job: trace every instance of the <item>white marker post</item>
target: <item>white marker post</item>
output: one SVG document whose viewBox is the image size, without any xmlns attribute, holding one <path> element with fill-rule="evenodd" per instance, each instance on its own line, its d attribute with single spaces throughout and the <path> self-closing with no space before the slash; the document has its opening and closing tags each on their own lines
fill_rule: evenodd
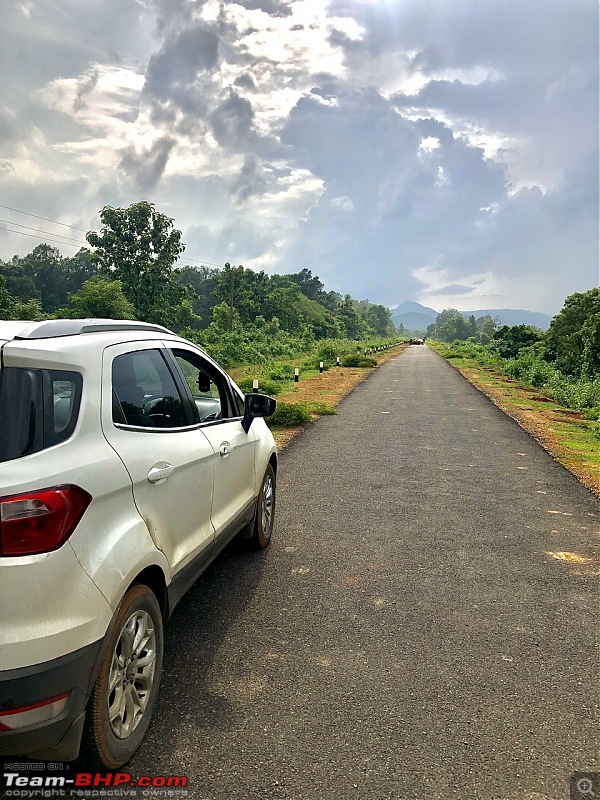
<svg viewBox="0 0 600 800">
<path fill-rule="evenodd" d="M 252 387 L 252 392 L 254 393 L 258 393 L 258 379 L 254 377 Z"/>
<path fill-rule="evenodd" d="M 296 367 L 294 371 L 294 382 L 297 383 L 299 382 L 299 368 Z"/>
</svg>

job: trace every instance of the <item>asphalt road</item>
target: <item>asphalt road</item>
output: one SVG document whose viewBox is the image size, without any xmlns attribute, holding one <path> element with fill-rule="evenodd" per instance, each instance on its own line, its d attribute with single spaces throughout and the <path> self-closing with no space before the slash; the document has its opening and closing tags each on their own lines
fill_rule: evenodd
<svg viewBox="0 0 600 800">
<path fill-rule="evenodd" d="M 153 725 L 130 770 L 136 773 L 188 775 L 190 797 L 208 800 L 561 800 L 569 797 L 569 776 L 576 770 L 599 770 L 599 687 L 598 568 L 583 560 L 597 555 L 600 514 L 597 500 L 516 425 L 427 347 L 413 347 L 383 366 L 340 405 L 338 416 L 323 418 L 280 455 L 276 532 L 271 550 L 250 556 L 232 546 L 185 597 L 169 624 L 163 684 Z"/>
</svg>

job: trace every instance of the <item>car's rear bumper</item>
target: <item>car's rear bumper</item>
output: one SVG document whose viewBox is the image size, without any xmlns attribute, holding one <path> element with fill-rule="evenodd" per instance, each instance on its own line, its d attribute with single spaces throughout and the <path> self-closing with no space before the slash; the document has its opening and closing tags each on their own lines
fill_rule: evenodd
<svg viewBox="0 0 600 800">
<path fill-rule="evenodd" d="M 100 640 L 65 656 L 37 665 L 10 670 L 0 671 L 0 755 L 28 755 L 43 758 L 71 760 L 76 757 L 78 753 L 85 708 L 97 669 L 102 641 Z M 27 727 L 4 731 L 3 719 L 7 720 L 6 712 L 38 704 L 46 700 L 63 696 L 68 693 L 67 703 L 58 716 L 45 722 L 31 724 Z"/>
</svg>

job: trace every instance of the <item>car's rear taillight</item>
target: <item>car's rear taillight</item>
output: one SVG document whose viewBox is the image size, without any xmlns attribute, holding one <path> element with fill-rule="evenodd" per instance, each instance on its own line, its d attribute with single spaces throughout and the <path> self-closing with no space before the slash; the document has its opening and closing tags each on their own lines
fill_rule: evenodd
<svg viewBox="0 0 600 800">
<path fill-rule="evenodd" d="M 75 485 L 64 485 L 27 493 L 0 498 L 0 554 L 6 556 L 31 555 L 55 550 L 65 542 L 74 530 L 92 499 L 88 492 Z"/>
</svg>

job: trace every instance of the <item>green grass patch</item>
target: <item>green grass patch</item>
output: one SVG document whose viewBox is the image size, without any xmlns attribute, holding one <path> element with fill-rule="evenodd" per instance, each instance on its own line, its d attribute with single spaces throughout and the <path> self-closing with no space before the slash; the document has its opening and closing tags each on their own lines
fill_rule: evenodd
<svg viewBox="0 0 600 800">
<path fill-rule="evenodd" d="M 337 414 L 337 411 L 333 407 L 326 403 L 321 401 L 312 401 L 308 402 L 304 401 L 295 403 L 280 401 L 274 414 L 267 420 L 269 427 L 276 428 L 281 428 L 294 427 L 306 425 L 312 421 L 314 415 L 320 416 Z"/>
<path fill-rule="evenodd" d="M 341 359 L 341 367 L 370 368 L 377 366 L 377 361 L 370 357 L 356 354 L 352 354 Z"/>
<path fill-rule="evenodd" d="M 506 365 L 515 363 L 497 359 L 497 365 L 490 366 L 484 353 L 483 359 L 476 347 L 465 347 L 438 342 L 428 341 L 429 346 L 457 367 L 464 370 L 472 381 L 484 391 L 489 390 L 491 395 L 504 406 L 509 414 L 518 409 L 531 411 L 538 427 L 533 431 L 535 435 L 540 435 L 540 424 L 547 430 L 551 441 L 557 442 L 561 451 L 555 453 L 556 458 L 568 468 L 572 469 L 587 485 L 597 486 L 600 475 L 600 420 L 597 415 L 598 406 L 594 401 L 594 385 L 582 386 L 580 382 L 564 383 L 560 376 L 547 386 L 537 388 L 531 384 L 540 381 L 544 371 L 536 362 L 521 373 L 519 364 L 507 370 Z M 590 398 L 593 403 L 592 407 L 587 409 L 580 406 Z M 573 412 L 579 408 L 583 418 L 573 418 Z M 522 378 L 528 374 L 534 379 L 529 383 Z M 528 366 L 523 359 L 524 366 Z"/>
</svg>

